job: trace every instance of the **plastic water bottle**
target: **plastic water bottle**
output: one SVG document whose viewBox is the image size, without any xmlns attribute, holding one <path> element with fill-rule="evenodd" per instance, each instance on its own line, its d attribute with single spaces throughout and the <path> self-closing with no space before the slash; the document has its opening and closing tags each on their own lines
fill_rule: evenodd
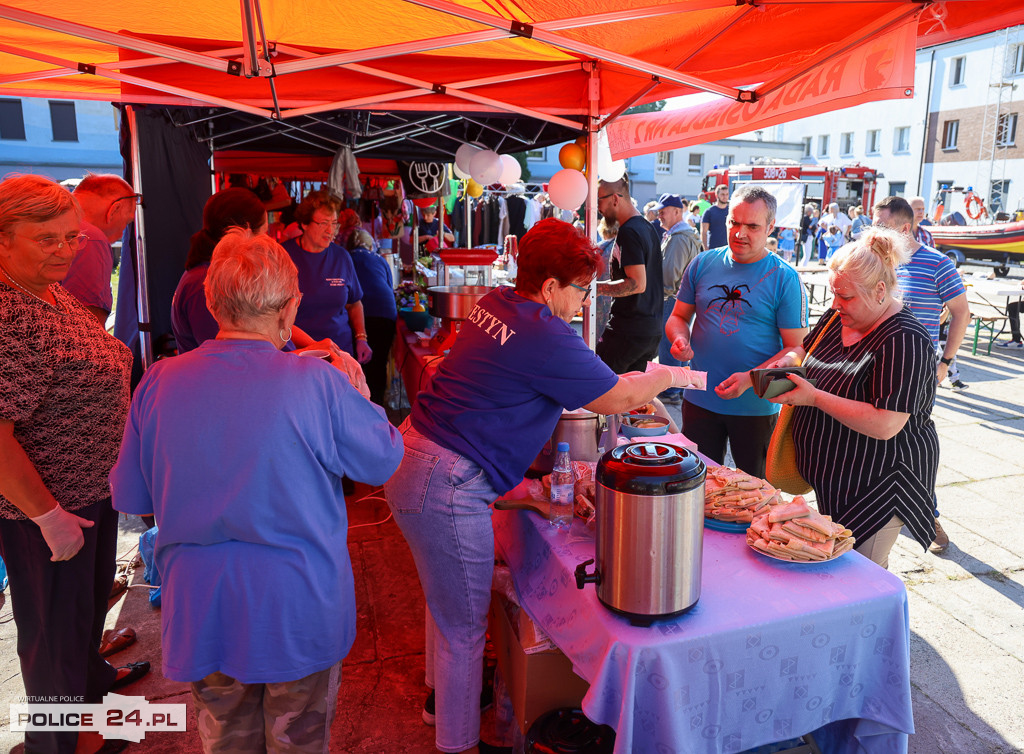
<svg viewBox="0 0 1024 754">
<path fill-rule="evenodd" d="M 554 526 L 560 528 L 570 527 L 574 510 L 574 480 L 569 453 L 570 447 L 567 442 L 558 442 L 553 469 L 550 476 L 551 486 L 551 491 L 549 515 L 549 522 Z"/>
</svg>

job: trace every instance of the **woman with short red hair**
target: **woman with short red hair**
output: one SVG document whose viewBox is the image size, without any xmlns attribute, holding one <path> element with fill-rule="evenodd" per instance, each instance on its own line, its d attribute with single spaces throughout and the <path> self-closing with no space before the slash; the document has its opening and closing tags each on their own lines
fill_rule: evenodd
<svg viewBox="0 0 1024 754">
<path fill-rule="evenodd" d="M 478 739 L 483 651 L 494 555 L 490 504 L 521 481 L 530 464 L 554 430 L 563 409 L 584 408 L 604 415 L 641 406 L 667 387 L 688 385 L 689 370 L 667 367 L 617 377 L 568 324 L 586 300 L 600 264 L 600 251 L 575 227 L 551 218 L 535 224 L 519 243 L 517 287 L 498 287 L 481 298 L 464 322 L 457 340 L 427 389 L 420 393 L 410 416 L 401 427 L 406 451 L 400 468 L 384 486 L 388 502 L 412 552 L 426 599 L 426 684 L 434 689 L 424 707 L 424 721 L 436 725 L 436 747 L 443 752 L 489 752 L 495 749 Z"/>
</svg>

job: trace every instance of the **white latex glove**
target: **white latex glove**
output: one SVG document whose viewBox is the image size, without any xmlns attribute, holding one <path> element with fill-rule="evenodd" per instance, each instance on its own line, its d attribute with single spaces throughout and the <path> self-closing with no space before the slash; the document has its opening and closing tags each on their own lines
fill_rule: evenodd
<svg viewBox="0 0 1024 754">
<path fill-rule="evenodd" d="M 655 369 L 666 369 L 670 371 L 672 382 L 671 387 L 676 388 L 686 388 L 700 390 L 706 390 L 707 372 L 692 370 L 687 367 L 664 365 L 648 362 L 646 371 L 651 371 Z"/>
<path fill-rule="evenodd" d="M 372 349 L 370 348 L 365 340 L 355 340 L 355 353 L 356 359 L 361 365 L 369 362 L 373 354 Z"/>
<path fill-rule="evenodd" d="M 359 393 L 369 400 L 370 392 L 364 374 L 360 365 L 351 355 L 344 351 L 338 350 L 333 356 L 331 363 L 346 375 L 353 387 L 355 387 Z"/>
<path fill-rule="evenodd" d="M 58 505 L 46 513 L 29 519 L 40 527 L 43 536 L 52 553 L 51 562 L 68 560 L 74 557 L 82 547 L 84 542 L 83 528 L 91 528 L 95 523 L 66 511 Z"/>
</svg>

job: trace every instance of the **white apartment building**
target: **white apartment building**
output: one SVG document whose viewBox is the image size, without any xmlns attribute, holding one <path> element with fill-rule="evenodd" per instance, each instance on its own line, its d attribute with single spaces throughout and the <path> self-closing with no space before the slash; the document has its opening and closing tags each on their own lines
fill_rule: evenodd
<svg viewBox="0 0 1024 754">
<path fill-rule="evenodd" d="M 795 121 L 766 130 L 766 138 L 802 143 L 802 160 L 835 166 L 856 161 L 876 168 L 882 175 L 878 195 L 924 195 L 931 209 L 940 185 L 971 187 L 996 211 L 1024 210 L 1024 135 L 1018 127 L 1019 116 L 1024 112 L 1024 27 L 1017 27 L 917 51 L 914 99 L 875 102 Z"/>
</svg>

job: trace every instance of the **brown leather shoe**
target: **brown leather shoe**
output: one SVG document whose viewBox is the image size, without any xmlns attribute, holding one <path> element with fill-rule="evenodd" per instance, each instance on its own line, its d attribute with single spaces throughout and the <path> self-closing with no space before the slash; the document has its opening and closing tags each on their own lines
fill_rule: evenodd
<svg viewBox="0 0 1024 754">
<path fill-rule="evenodd" d="M 941 554 L 947 549 L 950 542 L 948 535 L 945 532 L 938 519 L 935 519 L 935 527 L 936 533 L 935 538 L 929 547 L 929 551 L 935 554 Z"/>
</svg>

